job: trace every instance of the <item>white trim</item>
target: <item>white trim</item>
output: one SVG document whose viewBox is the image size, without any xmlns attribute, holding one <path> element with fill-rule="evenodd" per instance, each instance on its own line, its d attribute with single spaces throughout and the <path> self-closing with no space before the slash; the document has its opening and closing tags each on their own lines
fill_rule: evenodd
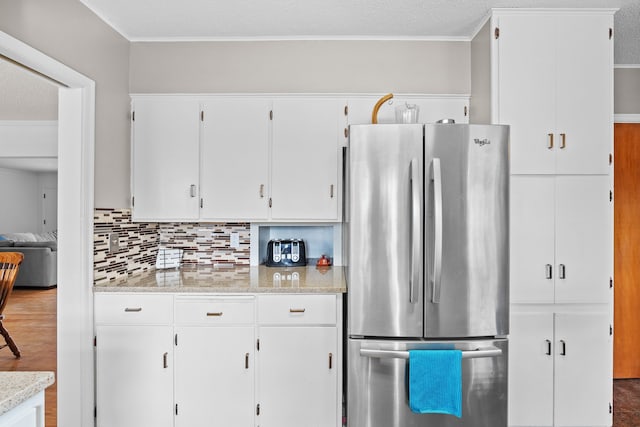
<svg viewBox="0 0 640 427">
<path fill-rule="evenodd" d="M 614 123 L 640 123 L 640 114 L 614 114 Z"/>
<path fill-rule="evenodd" d="M 640 64 L 614 64 L 614 69 L 640 69 Z"/>
<path fill-rule="evenodd" d="M 492 8 L 491 10 L 493 15 L 517 15 L 526 14 L 528 15 L 536 13 L 543 14 L 565 14 L 580 15 L 603 14 L 607 14 L 614 15 L 620 8 Z"/>
<path fill-rule="evenodd" d="M 57 355 L 58 425 L 70 427 L 93 427 L 94 388 L 93 337 L 93 301 L 92 294 L 93 272 L 93 205 L 95 122 L 95 85 L 94 81 L 28 45 L 0 31 L 0 54 L 5 56 L 69 87 L 60 89 L 59 104 L 59 179 L 59 209 L 58 302 Z M 75 96 L 67 96 L 73 92 Z"/>
<path fill-rule="evenodd" d="M 413 36 L 397 35 L 382 36 L 378 35 L 306 35 L 284 36 L 266 36 L 182 36 L 162 37 L 158 36 L 140 37 L 132 37 L 127 39 L 132 43 L 139 42 L 174 42 L 178 43 L 185 42 L 262 42 L 285 41 L 410 41 L 451 42 L 468 42 L 472 39 L 467 36 L 423 36 L 417 35 Z"/>
<path fill-rule="evenodd" d="M 57 134 L 58 124 L 57 120 L 51 121 L 34 121 L 24 120 L 20 121 L 8 120 L 0 120 L 0 153 L 2 153 L 2 157 L 47 157 L 56 158 L 58 153 L 57 148 L 58 136 Z"/>
</svg>

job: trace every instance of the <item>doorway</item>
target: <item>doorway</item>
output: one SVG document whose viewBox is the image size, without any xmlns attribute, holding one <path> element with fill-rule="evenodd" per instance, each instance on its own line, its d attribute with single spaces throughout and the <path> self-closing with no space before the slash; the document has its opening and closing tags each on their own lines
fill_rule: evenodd
<svg viewBox="0 0 640 427">
<path fill-rule="evenodd" d="M 5 33 L 0 31 L 0 55 L 59 83 L 64 87 L 59 90 L 58 117 L 58 162 L 59 166 L 58 183 L 59 208 L 58 215 L 58 237 L 57 346 L 57 376 L 56 380 L 58 393 L 57 411 L 58 425 L 72 427 L 93 425 L 93 329 L 92 325 L 93 311 L 91 286 L 93 275 L 93 216 L 95 83 L 90 79 L 50 57 Z"/>
<path fill-rule="evenodd" d="M 614 360 L 613 375 L 615 379 L 640 378 L 640 305 L 640 123 L 615 123 L 614 128 L 614 175 L 615 185 L 614 214 L 614 275 L 615 279 L 614 298 Z"/>
</svg>

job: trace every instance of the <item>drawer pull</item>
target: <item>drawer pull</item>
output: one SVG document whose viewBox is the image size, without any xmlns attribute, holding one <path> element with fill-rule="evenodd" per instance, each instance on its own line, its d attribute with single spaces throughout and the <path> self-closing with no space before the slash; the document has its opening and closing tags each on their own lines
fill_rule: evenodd
<svg viewBox="0 0 640 427">
<path fill-rule="evenodd" d="M 208 312 L 205 314 L 209 317 L 219 317 L 223 315 L 223 312 Z"/>
<path fill-rule="evenodd" d="M 249 369 L 249 353 L 246 353 L 245 356 L 245 369 Z"/>
<path fill-rule="evenodd" d="M 142 308 L 140 307 L 132 308 L 128 307 L 123 310 L 126 312 L 141 312 L 142 310 Z"/>
<path fill-rule="evenodd" d="M 307 310 L 304 308 L 296 309 L 294 308 L 290 308 L 290 313 L 303 313 Z"/>
</svg>

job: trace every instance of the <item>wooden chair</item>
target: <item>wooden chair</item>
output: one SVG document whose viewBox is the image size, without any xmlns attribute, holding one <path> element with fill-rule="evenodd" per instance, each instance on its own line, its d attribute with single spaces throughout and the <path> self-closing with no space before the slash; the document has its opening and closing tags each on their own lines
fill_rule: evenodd
<svg viewBox="0 0 640 427">
<path fill-rule="evenodd" d="M 4 310 L 14 285 L 19 269 L 24 257 L 23 253 L 13 252 L 0 252 L 0 334 L 4 337 L 6 344 L 1 346 L 0 349 L 9 346 L 16 358 L 21 357 L 20 352 L 17 346 L 4 326 L 2 322 L 4 319 Z"/>
</svg>

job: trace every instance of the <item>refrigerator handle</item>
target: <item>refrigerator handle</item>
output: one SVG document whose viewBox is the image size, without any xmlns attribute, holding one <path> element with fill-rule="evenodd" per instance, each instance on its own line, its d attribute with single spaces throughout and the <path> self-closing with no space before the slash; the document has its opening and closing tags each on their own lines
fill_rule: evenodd
<svg viewBox="0 0 640 427">
<path fill-rule="evenodd" d="M 432 287 L 432 303 L 440 303 L 441 285 L 442 259 L 443 231 L 442 200 L 442 178 L 439 158 L 432 159 L 431 178 L 433 185 L 434 230 L 433 272 Z"/>
<path fill-rule="evenodd" d="M 412 215 L 410 239 L 411 249 L 411 268 L 410 291 L 410 303 L 415 303 L 419 294 L 421 261 L 420 246 L 422 233 L 421 228 L 422 219 L 421 216 L 421 210 L 420 171 L 417 159 L 412 159 L 410 164 L 411 204 L 411 213 Z"/>
</svg>

